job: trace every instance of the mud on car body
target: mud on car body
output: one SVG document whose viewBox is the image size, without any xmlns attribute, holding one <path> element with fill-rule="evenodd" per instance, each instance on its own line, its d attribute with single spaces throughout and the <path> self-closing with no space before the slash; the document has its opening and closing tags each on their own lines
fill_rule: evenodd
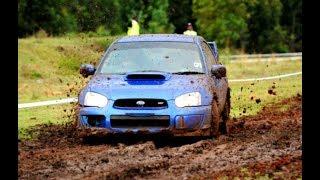
<svg viewBox="0 0 320 180">
<path fill-rule="evenodd" d="M 141 132 L 148 133 L 166 133 L 179 136 L 217 136 L 221 133 L 226 133 L 226 122 L 229 116 L 230 104 L 230 92 L 226 75 L 226 68 L 219 61 L 215 43 L 208 43 L 200 36 L 174 35 L 151 35 L 127 36 L 119 39 L 112 43 L 104 54 L 97 68 L 89 64 L 82 65 L 79 72 L 84 76 L 93 75 L 90 81 L 82 90 L 79 95 L 79 102 L 80 106 L 78 124 L 82 128 L 101 129 L 111 133 L 137 133 Z"/>
</svg>

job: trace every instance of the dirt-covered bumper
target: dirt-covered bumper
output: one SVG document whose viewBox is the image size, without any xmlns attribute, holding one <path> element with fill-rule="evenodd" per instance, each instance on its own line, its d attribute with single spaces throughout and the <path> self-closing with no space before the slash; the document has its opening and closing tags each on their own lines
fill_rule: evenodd
<svg viewBox="0 0 320 180">
<path fill-rule="evenodd" d="M 207 135 L 207 131 L 210 126 L 211 116 L 211 106 L 186 107 L 180 108 L 175 105 L 173 100 L 168 101 L 168 108 L 155 110 L 151 109 L 147 110 L 143 109 L 118 109 L 114 107 L 111 99 L 107 106 L 102 108 L 96 107 L 81 107 L 79 115 L 79 124 L 81 128 L 97 131 L 101 131 L 108 134 L 131 133 L 135 134 L 148 133 L 152 134 L 161 133 L 166 133 L 175 135 L 198 136 Z"/>
</svg>

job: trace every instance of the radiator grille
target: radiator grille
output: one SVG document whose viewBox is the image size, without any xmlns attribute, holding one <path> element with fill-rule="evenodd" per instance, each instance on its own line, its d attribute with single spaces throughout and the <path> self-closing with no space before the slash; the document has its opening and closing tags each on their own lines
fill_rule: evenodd
<svg viewBox="0 0 320 180">
<path fill-rule="evenodd" d="M 167 101 L 162 99 L 119 99 L 115 101 L 113 106 L 116 108 L 128 108 L 145 109 L 149 109 L 147 108 L 156 109 L 163 109 L 168 107 Z"/>
</svg>

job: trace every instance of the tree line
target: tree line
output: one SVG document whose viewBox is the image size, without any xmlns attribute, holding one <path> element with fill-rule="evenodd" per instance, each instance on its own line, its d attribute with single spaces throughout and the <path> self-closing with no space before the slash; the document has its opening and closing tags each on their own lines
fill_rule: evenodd
<svg viewBox="0 0 320 180">
<path fill-rule="evenodd" d="M 193 23 L 194 29 L 202 36 L 206 39 L 216 41 L 220 48 L 227 48 L 240 49 L 249 53 L 291 52 L 302 51 L 302 0 L 182 0 L 80 0 L 18 0 L 18 37 L 25 37 L 33 34 L 40 30 L 44 30 L 51 35 L 62 35 L 67 33 L 88 32 L 97 32 L 104 35 L 116 35 L 125 34 L 133 16 L 137 16 L 141 29 L 141 33 L 176 33 L 181 34 L 186 28 L 186 24 L 189 22 Z"/>
</svg>

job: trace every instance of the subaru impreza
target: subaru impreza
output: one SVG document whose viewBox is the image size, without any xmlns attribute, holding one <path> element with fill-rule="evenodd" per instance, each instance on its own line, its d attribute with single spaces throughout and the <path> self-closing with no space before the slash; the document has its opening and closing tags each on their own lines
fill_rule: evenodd
<svg viewBox="0 0 320 180">
<path fill-rule="evenodd" d="M 227 133 L 227 122 L 230 110 L 230 90 L 227 78 L 226 67 L 219 62 L 218 50 L 215 42 L 208 42 L 200 36 L 194 36 L 171 34 L 147 34 L 143 35 L 122 37 L 111 44 L 104 53 L 97 67 L 89 64 L 81 64 L 80 73 L 85 77 L 92 76 L 88 83 L 81 91 L 78 98 L 80 106 L 78 117 L 78 125 L 82 128 L 89 128 L 101 129 L 114 134 L 131 133 L 135 134 L 144 133 L 166 133 L 177 136 L 207 136 L 216 137 L 220 134 Z"/>
</svg>

